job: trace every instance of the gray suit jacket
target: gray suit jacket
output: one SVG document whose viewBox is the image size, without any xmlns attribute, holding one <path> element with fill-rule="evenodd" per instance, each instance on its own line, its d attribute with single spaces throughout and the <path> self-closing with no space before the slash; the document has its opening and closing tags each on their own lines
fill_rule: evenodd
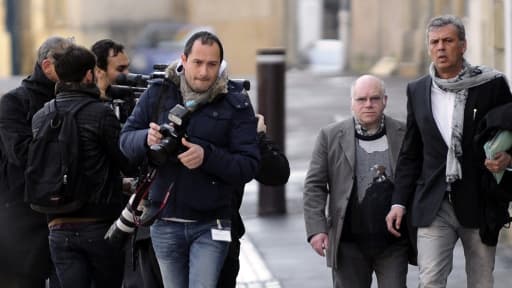
<svg viewBox="0 0 512 288">
<path fill-rule="evenodd" d="M 305 181 L 303 198 L 304 204 L 304 214 L 308 241 L 316 233 L 327 233 L 329 237 L 329 246 L 327 250 L 327 266 L 332 267 L 338 267 L 337 258 L 343 225 L 343 221 L 354 182 L 355 160 L 355 133 L 353 118 L 331 124 L 320 131 L 314 149 Z M 405 124 L 386 116 L 386 135 L 389 146 L 390 159 L 395 167 L 403 137 L 405 133 Z"/>
</svg>

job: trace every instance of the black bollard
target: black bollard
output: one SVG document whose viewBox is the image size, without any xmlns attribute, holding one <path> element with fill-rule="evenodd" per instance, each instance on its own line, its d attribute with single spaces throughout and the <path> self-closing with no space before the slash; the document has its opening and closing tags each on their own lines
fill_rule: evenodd
<svg viewBox="0 0 512 288">
<path fill-rule="evenodd" d="M 285 50 L 281 48 L 259 49 L 257 56 L 257 74 L 258 112 L 264 116 L 267 127 L 267 135 L 284 150 L 285 148 L 285 87 Z M 258 215 L 282 214 L 286 214 L 285 186 L 270 186 L 259 184 L 258 205 Z"/>
</svg>

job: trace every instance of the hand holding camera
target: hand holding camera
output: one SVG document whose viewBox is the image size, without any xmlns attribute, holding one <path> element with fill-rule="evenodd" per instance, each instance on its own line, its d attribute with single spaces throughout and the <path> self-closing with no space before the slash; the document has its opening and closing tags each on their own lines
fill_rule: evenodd
<svg viewBox="0 0 512 288">
<path fill-rule="evenodd" d="M 159 125 L 150 122 L 150 128 L 148 132 L 147 141 L 148 145 L 150 148 L 148 152 L 148 157 L 151 164 L 157 167 L 165 163 L 171 156 L 175 157 L 180 153 L 187 150 L 182 143 L 182 139 L 185 135 L 186 126 L 190 112 L 186 108 L 179 104 L 178 104 L 170 110 L 168 117 L 170 123 Z"/>
<path fill-rule="evenodd" d="M 159 144 L 163 136 L 160 132 L 160 125 L 152 122 L 151 121 L 147 136 L 147 141 L 148 147 L 150 147 L 156 144 Z"/>
</svg>

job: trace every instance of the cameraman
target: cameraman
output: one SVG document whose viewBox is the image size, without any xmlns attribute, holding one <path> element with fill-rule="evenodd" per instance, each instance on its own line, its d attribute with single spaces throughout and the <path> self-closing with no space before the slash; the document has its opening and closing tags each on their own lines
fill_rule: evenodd
<svg viewBox="0 0 512 288">
<path fill-rule="evenodd" d="M 94 43 L 91 48 L 92 52 L 96 55 L 97 61 L 95 70 L 95 74 L 97 81 L 97 85 L 100 90 L 100 97 L 103 99 L 111 99 L 108 94 L 108 91 L 112 84 L 116 84 L 116 78 L 121 74 L 128 74 L 128 69 L 130 64 L 128 56 L 124 52 L 124 46 L 110 39 L 103 39 Z"/>
<path fill-rule="evenodd" d="M 128 70 L 130 63 L 128 56 L 124 51 L 123 45 L 110 39 L 103 39 L 94 43 L 91 48 L 92 52 L 96 55 L 97 61 L 95 70 L 95 74 L 97 81 L 97 85 L 100 90 L 100 99 L 109 104 L 114 111 L 119 120 L 124 123 L 135 106 L 135 92 L 127 87 L 123 89 L 114 86 L 121 74 L 128 75 Z"/>
<path fill-rule="evenodd" d="M 117 84 L 116 79 L 122 74 L 128 75 L 129 71 L 129 59 L 125 52 L 123 45 L 110 39 L 103 39 L 94 43 L 91 48 L 92 52 L 96 55 L 96 64 L 95 73 L 97 81 L 97 85 L 101 93 L 101 100 L 109 104 L 114 110 L 122 125 L 132 112 L 135 102 L 135 97 L 132 91 L 125 89 L 114 89 L 113 85 Z M 149 235 L 149 228 L 143 227 L 139 227 L 133 236 L 126 235 L 126 240 L 131 237 L 136 238 L 126 242 L 125 265 L 123 280 L 123 287 L 127 288 L 136 287 L 162 287 L 160 283 L 161 279 L 160 273 L 152 247 Z M 133 178 L 123 178 L 123 191 L 130 191 Z M 132 233 L 136 228 L 129 226 L 123 226 L 126 233 Z"/>
<path fill-rule="evenodd" d="M 151 187 L 150 199 L 152 207 L 162 207 L 159 218 L 151 227 L 151 238 L 161 271 L 164 287 L 216 287 L 218 276 L 228 250 L 230 238 L 230 217 L 234 210 L 232 200 L 239 188 L 256 176 L 260 156 L 256 131 L 256 119 L 249 99 L 242 86 L 228 80 L 227 70 L 221 68 L 223 49 L 220 40 L 213 34 L 204 31 L 193 34 L 186 42 L 184 52 L 179 61 L 168 66 L 166 79 L 155 83 L 142 95 L 123 129 L 120 141 L 121 149 L 131 160 L 142 161 L 149 151 L 166 160 L 158 169 L 155 181 Z M 180 135 L 187 135 L 174 140 L 171 135 L 161 135 L 160 126 L 169 123 L 168 115 L 171 109 L 176 108 L 176 104 L 181 104 L 187 108 L 186 125 L 177 128 Z M 158 124 L 150 121 L 155 105 L 159 111 Z M 173 147 L 176 143 L 180 145 L 178 151 Z M 165 203 L 166 193 L 170 196 Z M 164 97 L 158 97 L 161 92 Z"/>
</svg>

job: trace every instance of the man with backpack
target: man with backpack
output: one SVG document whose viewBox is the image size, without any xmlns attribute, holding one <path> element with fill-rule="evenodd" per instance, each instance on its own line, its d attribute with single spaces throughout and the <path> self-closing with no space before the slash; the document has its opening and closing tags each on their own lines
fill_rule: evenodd
<svg viewBox="0 0 512 288">
<path fill-rule="evenodd" d="M 0 98 L 0 188 L 0 224 L 2 228 L 0 234 L 0 288 L 36 288 L 45 287 L 45 280 L 50 276 L 51 264 L 48 243 L 48 230 L 45 216 L 32 210 L 24 201 L 24 193 L 25 187 L 24 174 L 27 158 L 28 145 L 32 137 L 31 125 L 32 117 L 45 103 L 54 97 L 54 87 L 58 77 L 55 72 L 54 57 L 73 43 L 72 39 L 53 36 L 46 39 L 38 49 L 37 60 L 31 75 L 24 79 L 19 87 L 7 93 Z M 59 287 L 57 279 L 50 278 L 50 288 Z"/>
<path fill-rule="evenodd" d="M 94 70 L 96 62 L 94 54 L 86 48 L 73 45 L 55 59 L 55 70 L 59 78 L 56 88 L 56 99 L 49 102 L 34 116 L 32 124 L 34 136 L 30 149 L 31 156 L 48 153 L 48 159 L 55 159 L 46 163 L 47 168 L 41 178 L 58 165 L 68 164 L 64 156 L 50 146 L 43 150 L 53 152 L 37 151 L 38 141 L 51 131 L 50 127 L 62 126 L 59 134 L 68 136 L 59 138 L 56 145 L 64 137 L 73 144 L 73 136 L 78 138 L 74 148 L 78 151 L 76 159 L 79 166 L 72 165 L 62 177 L 62 186 L 51 193 L 57 194 L 49 199 L 60 199 L 65 206 L 66 198 L 72 198 L 69 202 L 75 202 L 74 209 L 63 209 L 58 202 L 43 202 L 32 206 L 42 211 L 47 211 L 48 219 L 50 252 L 62 287 L 79 287 L 90 288 L 92 283 L 95 288 L 108 287 L 120 287 L 123 273 L 123 255 L 122 250 L 111 245 L 103 237 L 113 220 L 117 218 L 123 207 L 121 198 L 120 171 L 129 175 L 129 163 L 118 148 L 120 125 L 113 111 L 99 100 L 99 90 L 95 83 Z M 26 175 L 30 180 L 30 171 L 41 164 L 29 159 Z M 27 188 L 31 184 L 35 187 L 45 187 L 51 191 L 49 183 L 32 183 L 27 182 Z M 70 195 L 60 193 L 64 190 L 75 192 Z M 33 189 L 27 189 L 29 199 Z M 66 189 L 66 185 L 74 184 L 71 189 Z M 38 195 L 35 199 L 44 199 L 43 195 Z M 57 161 L 61 156 L 63 161 Z"/>
</svg>

